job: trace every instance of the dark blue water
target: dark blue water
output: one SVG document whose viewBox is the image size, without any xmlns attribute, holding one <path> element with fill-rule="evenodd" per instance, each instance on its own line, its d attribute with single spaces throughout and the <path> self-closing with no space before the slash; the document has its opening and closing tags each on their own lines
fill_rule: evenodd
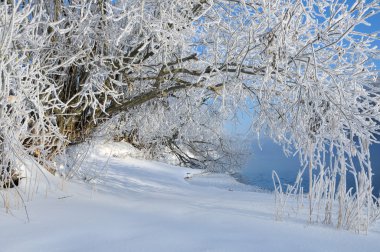
<svg viewBox="0 0 380 252">
<path fill-rule="evenodd" d="M 238 178 L 243 183 L 255 185 L 268 190 L 273 190 L 272 170 L 275 170 L 279 176 L 283 184 L 293 184 L 298 172 L 301 167 L 299 161 L 298 156 L 292 157 L 286 157 L 281 148 L 269 139 L 261 140 L 262 151 L 255 142 L 253 145 L 253 153 L 248 162 L 239 175 Z M 374 176 L 373 177 L 374 195 L 380 195 L 380 145 L 371 145 L 371 159 Z M 308 185 L 308 175 L 306 171 L 303 180 L 303 186 L 305 191 L 307 191 Z M 347 180 L 347 187 L 354 187 L 353 179 L 349 177 Z"/>
</svg>

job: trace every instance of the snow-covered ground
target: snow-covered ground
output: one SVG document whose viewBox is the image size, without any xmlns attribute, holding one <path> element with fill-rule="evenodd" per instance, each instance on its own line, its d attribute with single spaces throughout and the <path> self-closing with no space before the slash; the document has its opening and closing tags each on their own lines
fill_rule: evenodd
<svg viewBox="0 0 380 252">
<path fill-rule="evenodd" d="M 90 154 L 82 165 L 88 168 L 95 167 L 103 171 L 96 174 L 91 183 L 63 181 L 55 177 L 50 178 L 50 187 L 39 186 L 26 204 L 30 221 L 26 222 L 25 210 L 21 207 L 13 209 L 11 214 L 6 214 L 3 207 L 0 216 L 0 251 L 114 251 L 257 251 L 372 251 L 379 251 L 380 225 L 376 224 L 367 235 L 359 235 L 346 231 L 339 231 L 333 228 L 306 224 L 302 217 L 292 217 L 280 222 L 274 220 L 274 200 L 272 194 L 259 191 L 252 187 L 240 184 L 227 175 L 203 174 L 198 170 L 189 169 L 148 161 L 143 161 L 127 157 L 119 150 L 123 148 L 112 146 L 118 151 L 111 153 L 112 145 L 107 145 Z M 32 183 L 24 183 L 24 187 L 31 187 Z"/>
</svg>

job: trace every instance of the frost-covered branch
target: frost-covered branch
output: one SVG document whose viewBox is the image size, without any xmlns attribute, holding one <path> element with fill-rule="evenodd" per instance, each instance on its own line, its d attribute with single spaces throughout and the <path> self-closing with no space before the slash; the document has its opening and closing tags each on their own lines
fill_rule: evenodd
<svg viewBox="0 0 380 252">
<path fill-rule="evenodd" d="M 328 174 L 338 174 L 342 178 L 336 195 L 344 205 L 347 200 L 345 176 L 351 173 L 357 177 L 357 193 L 361 187 L 367 189 L 367 204 L 370 200 L 372 171 L 369 156 L 369 146 L 377 141 L 375 135 L 379 130 L 379 93 L 370 85 L 378 78 L 373 60 L 380 52 L 372 45 L 379 33 L 368 34 L 358 31 L 358 26 L 367 25 L 367 19 L 379 13 L 379 1 L 357 1 L 351 4 L 344 1 L 302 0 L 238 0 L 123 0 L 45 1 L 33 0 L 28 1 L 1 1 L 0 9 L 0 79 L 2 171 L 7 177 L 17 162 L 15 154 L 7 151 L 13 146 L 54 172 L 52 161 L 57 153 L 63 152 L 66 145 L 86 141 L 111 122 L 117 123 L 118 131 L 137 146 L 151 150 L 153 158 L 160 155 L 159 150 L 169 150 L 185 165 L 217 164 L 234 166 L 230 142 L 224 134 L 223 122 L 234 115 L 237 109 L 244 110 L 251 115 L 253 132 L 268 134 L 289 152 L 299 152 L 302 164 L 309 164 L 310 170 L 320 170 L 321 178 Z M 310 194 L 310 210 L 316 199 L 314 182 Z M 340 157 L 331 155 L 330 161 L 324 158 L 326 152 L 335 153 Z M 113 133 L 115 127 L 109 127 L 109 134 Z M 349 197 L 365 199 L 357 194 Z"/>
</svg>

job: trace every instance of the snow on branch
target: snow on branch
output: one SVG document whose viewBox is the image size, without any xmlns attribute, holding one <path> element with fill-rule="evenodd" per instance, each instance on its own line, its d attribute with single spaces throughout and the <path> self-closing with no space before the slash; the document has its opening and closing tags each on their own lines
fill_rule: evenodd
<svg viewBox="0 0 380 252">
<path fill-rule="evenodd" d="M 267 134 L 284 147 L 286 151 L 299 153 L 301 162 L 309 165 L 309 169 L 320 171 L 319 181 L 326 179 L 326 174 L 340 174 L 339 190 L 333 195 L 346 205 L 349 198 L 359 205 L 372 202 L 371 170 L 369 146 L 377 141 L 376 135 L 379 131 L 379 92 L 371 83 L 376 81 L 378 74 L 373 59 L 380 51 L 372 44 L 379 36 L 360 32 L 359 26 L 368 24 L 368 19 L 379 13 L 379 1 L 359 1 L 349 4 L 344 1 L 300 0 L 238 0 L 124 0 L 46 1 L 32 0 L 28 1 L 1 1 L 0 6 L 0 143 L 2 150 L 1 163 L 4 176 L 18 167 L 21 152 L 54 172 L 54 157 L 65 150 L 66 145 L 88 141 L 108 125 L 108 133 L 151 151 L 153 158 L 160 157 L 160 150 L 171 152 L 181 163 L 191 166 L 225 167 L 234 168 L 238 153 L 230 150 L 233 141 L 224 134 L 223 123 L 241 109 L 250 114 L 253 132 Z M 353 174 L 357 180 L 356 194 L 347 195 L 344 179 L 348 173 Z M 317 190 L 316 183 L 310 186 L 310 209 L 319 196 L 312 196 Z M 337 153 L 329 161 L 323 158 L 326 152 Z M 345 226 L 341 217 L 338 226 Z M 366 198 L 359 195 L 362 188 Z"/>
</svg>

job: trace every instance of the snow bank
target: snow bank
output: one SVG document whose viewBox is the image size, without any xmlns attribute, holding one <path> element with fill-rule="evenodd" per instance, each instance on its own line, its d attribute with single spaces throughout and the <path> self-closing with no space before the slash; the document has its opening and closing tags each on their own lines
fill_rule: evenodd
<svg viewBox="0 0 380 252">
<path fill-rule="evenodd" d="M 272 194 L 259 192 L 253 187 L 240 184 L 229 176 L 221 174 L 208 174 L 201 171 L 131 158 L 118 151 L 122 146 L 103 146 L 90 153 L 83 164 L 87 170 L 103 170 L 90 183 L 63 181 L 56 177 L 51 177 L 49 189 L 38 188 L 32 200 L 26 202 L 30 222 L 26 222 L 25 212 L 21 207 L 12 211 L 12 214 L 0 213 L 0 220 L 2 231 L 0 238 L 0 251 L 152 251 L 324 251 L 377 251 L 380 237 L 380 225 L 375 226 L 368 235 L 359 235 L 324 227 L 306 225 L 302 219 L 295 217 L 284 222 L 275 222 L 274 217 L 274 202 Z M 24 187 L 28 185 L 28 181 L 24 181 Z"/>
</svg>

